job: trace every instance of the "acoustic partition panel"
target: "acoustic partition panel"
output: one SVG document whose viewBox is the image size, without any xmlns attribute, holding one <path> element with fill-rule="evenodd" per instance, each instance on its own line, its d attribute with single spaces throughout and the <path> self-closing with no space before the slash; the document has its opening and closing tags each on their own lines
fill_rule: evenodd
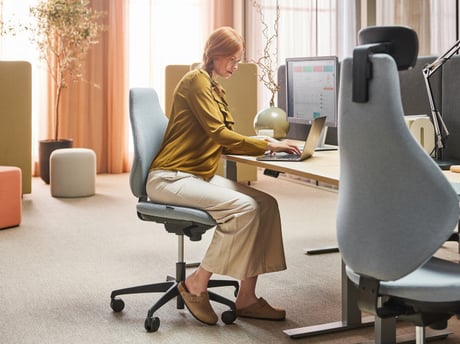
<svg viewBox="0 0 460 344">
<path fill-rule="evenodd" d="M 425 66 L 433 62 L 437 58 L 432 56 L 422 56 L 418 58 L 414 67 L 408 70 L 399 71 L 401 94 L 402 103 L 405 115 L 418 115 L 422 114 L 431 116 L 429 100 L 426 89 L 424 77 L 422 71 Z M 441 98 L 441 84 L 442 70 L 438 70 L 430 79 L 431 86 L 433 91 L 433 97 L 439 110 L 441 110 L 442 105 Z"/>
<path fill-rule="evenodd" d="M 223 86 L 226 91 L 228 101 L 231 114 L 235 120 L 235 131 L 248 136 L 255 135 L 253 124 L 254 117 L 258 110 L 257 106 L 258 98 L 258 84 L 257 65 L 250 63 L 240 63 L 237 70 L 231 78 L 227 79 L 219 79 L 218 82 Z M 165 110 L 168 116 L 171 108 L 173 93 L 176 86 L 184 74 L 192 68 L 191 65 L 168 65 L 165 70 Z M 240 181 L 248 182 L 257 180 L 257 167 L 241 164 L 237 164 L 237 180 Z M 224 175 L 224 161 L 222 160 L 218 172 L 219 175 Z"/>
<path fill-rule="evenodd" d="M 460 56 L 453 56 L 453 57 L 442 66 L 442 103 L 437 103 L 438 109 L 440 110 L 450 134 L 446 141 L 446 146 L 443 152 L 443 159 L 452 160 L 460 163 L 460 76 Z"/>
<path fill-rule="evenodd" d="M 32 131 L 31 122 L 32 94 L 31 87 L 32 75 L 30 63 L 22 61 L 0 61 L 0 161 L 0 165 L 13 166 L 19 167 L 22 172 L 22 193 L 31 193 L 32 157 Z"/>
<path fill-rule="evenodd" d="M 168 65 L 165 69 L 165 91 L 164 108 L 165 114 L 169 119 L 172 103 L 172 96 L 174 92 L 176 86 L 181 79 L 190 69 L 190 65 Z"/>
<path fill-rule="evenodd" d="M 226 91 L 229 104 L 230 111 L 235 121 L 235 131 L 248 136 L 255 135 L 254 124 L 253 126 L 254 118 L 258 111 L 258 74 L 257 65 L 252 63 L 240 63 L 237 70 L 231 78 L 227 79 L 219 79 L 219 81 Z M 257 180 L 257 167 L 246 165 L 241 165 L 237 163 L 237 181 L 253 181 Z M 219 173 L 224 174 L 221 168 Z"/>
</svg>

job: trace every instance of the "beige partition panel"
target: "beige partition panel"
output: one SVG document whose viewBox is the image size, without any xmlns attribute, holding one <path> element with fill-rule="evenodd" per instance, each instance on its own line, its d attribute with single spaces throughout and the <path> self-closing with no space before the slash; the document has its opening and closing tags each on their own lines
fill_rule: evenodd
<svg viewBox="0 0 460 344">
<path fill-rule="evenodd" d="M 231 78 L 227 79 L 218 79 L 219 83 L 223 86 L 226 91 L 230 111 L 235 121 L 235 131 L 248 136 L 256 135 L 253 124 L 254 118 L 257 112 L 258 100 L 258 84 L 257 65 L 252 63 L 240 63 L 237 70 Z M 257 180 L 257 167 L 237 163 L 237 181 L 253 181 Z M 224 163 L 220 163 L 219 174 L 223 175 L 223 171 Z"/>
<path fill-rule="evenodd" d="M 241 63 L 236 73 L 230 79 L 219 79 L 219 81 L 226 91 L 231 113 L 235 120 L 235 130 L 240 133 L 246 135 L 255 135 L 253 124 L 253 119 L 257 112 L 257 87 L 258 83 L 257 68 L 256 64 L 246 63 Z M 190 65 L 168 65 L 165 71 L 165 110 L 168 115 L 171 108 L 172 97 L 175 87 L 185 73 L 190 70 Z M 257 167 L 237 163 L 237 181 L 249 182 L 257 180 Z M 225 162 L 222 159 L 218 172 L 219 175 L 224 175 L 224 166 Z"/>
<path fill-rule="evenodd" d="M 31 193 L 32 152 L 31 101 L 31 67 L 30 63 L 21 61 L 0 61 L 0 161 L 0 165 L 16 166 L 22 169 L 22 194 Z"/>
<path fill-rule="evenodd" d="M 164 106 L 165 114 L 169 117 L 171 109 L 172 103 L 172 96 L 175 88 L 178 83 L 181 79 L 190 69 L 190 65 L 167 65 L 165 71 L 165 93 Z"/>
</svg>

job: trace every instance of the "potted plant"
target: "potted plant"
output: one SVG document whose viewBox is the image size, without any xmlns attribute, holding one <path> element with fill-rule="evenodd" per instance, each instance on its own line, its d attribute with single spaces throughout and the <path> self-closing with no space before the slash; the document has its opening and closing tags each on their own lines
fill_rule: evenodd
<svg viewBox="0 0 460 344">
<path fill-rule="evenodd" d="M 54 103 L 52 111 L 53 138 L 39 141 L 39 155 L 40 177 L 49 184 L 49 157 L 52 151 L 58 148 L 72 147 L 72 140 L 59 138 L 60 121 L 62 114 L 60 110 L 60 104 L 62 93 L 70 81 L 82 79 L 82 67 L 84 59 L 92 45 L 98 43 L 98 36 L 105 28 L 99 21 L 105 13 L 89 7 L 89 0 L 39 0 L 37 4 L 29 9 L 34 23 L 26 29 L 31 32 L 31 40 L 38 48 L 40 58 L 46 62 L 50 75 L 54 82 L 53 87 L 55 91 Z"/>
<path fill-rule="evenodd" d="M 278 139 L 284 138 L 287 134 L 289 129 L 289 124 L 286 112 L 282 109 L 275 106 L 275 96 L 280 88 L 275 79 L 275 68 L 274 63 L 277 62 L 277 49 L 271 47 L 278 36 L 278 26 L 280 15 L 280 11 L 278 1 L 276 3 L 276 14 L 273 27 L 273 32 L 270 36 L 270 31 L 268 26 L 265 21 L 260 4 L 253 0 L 252 4 L 256 11 L 260 17 L 262 28 L 262 33 L 265 39 L 265 44 L 262 57 L 255 61 L 260 71 L 260 80 L 271 93 L 271 97 L 269 103 L 269 107 L 261 110 L 256 115 L 254 119 L 254 127 L 257 134 L 262 130 L 272 131 L 272 136 Z"/>
</svg>

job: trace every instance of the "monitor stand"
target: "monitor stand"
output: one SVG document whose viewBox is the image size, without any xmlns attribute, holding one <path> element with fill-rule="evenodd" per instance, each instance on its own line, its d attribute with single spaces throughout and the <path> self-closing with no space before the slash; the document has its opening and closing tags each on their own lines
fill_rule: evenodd
<svg viewBox="0 0 460 344">
<path fill-rule="evenodd" d="M 315 151 L 328 151 L 337 150 L 338 148 L 337 146 L 328 144 L 325 144 L 327 133 L 328 126 L 324 126 L 320 136 L 317 147 L 316 146 Z"/>
</svg>

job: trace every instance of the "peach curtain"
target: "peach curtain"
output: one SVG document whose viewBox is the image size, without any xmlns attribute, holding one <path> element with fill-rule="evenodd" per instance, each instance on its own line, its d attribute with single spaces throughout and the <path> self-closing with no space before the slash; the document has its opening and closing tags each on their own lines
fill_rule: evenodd
<svg viewBox="0 0 460 344">
<path fill-rule="evenodd" d="M 83 81 L 71 82 L 62 95 L 60 112 L 62 113 L 59 134 L 59 138 L 72 138 L 74 142 L 74 147 L 83 147 L 93 149 L 97 154 L 97 173 L 120 173 L 129 171 L 128 142 L 128 48 L 127 38 L 128 18 L 128 1 L 92 0 L 91 5 L 96 9 L 105 11 L 106 15 L 104 19 L 107 29 L 100 37 L 99 43 L 91 48 L 85 63 Z M 49 80 L 48 105 L 53 104 L 54 94 L 52 87 L 52 80 Z M 48 137 L 52 137 L 52 130 L 48 124 Z M 52 119 L 48 115 L 48 123 L 51 124 Z"/>
<path fill-rule="evenodd" d="M 219 1 L 214 1 L 213 4 L 213 27 L 216 28 L 223 26 L 234 26 L 234 0 L 221 0 Z"/>
<path fill-rule="evenodd" d="M 128 58 L 129 54 L 128 33 L 129 24 L 128 19 L 129 1 L 91 0 L 92 7 L 107 12 L 105 20 L 108 30 L 101 35 L 99 43 L 92 47 L 85 62 L 84 75 L 84 80 L 70 83 L 68 88 L 62 94 L 60 110 L 62 114 L 59 133 L 59 138 L 72 138 L 74 142 L 74 147 L 92 148 L 97 154 L 97 173 L 120 173 L 129 171 L 130 167 L 129 147 L 128 100 Z M 233 0 L 227 1 L 210 1 L 211 24 L 215 28 L 225 25 L 233 26 L 234 21 Z M 48 109 L 52 106 L 54 98 L 53 82 L 50 77 L 48 81 L 47 104 Z M 52 117 L 46 110 L 46 135 L 40 134 L 41 137 L 52 137 Z"/>
</svg>

